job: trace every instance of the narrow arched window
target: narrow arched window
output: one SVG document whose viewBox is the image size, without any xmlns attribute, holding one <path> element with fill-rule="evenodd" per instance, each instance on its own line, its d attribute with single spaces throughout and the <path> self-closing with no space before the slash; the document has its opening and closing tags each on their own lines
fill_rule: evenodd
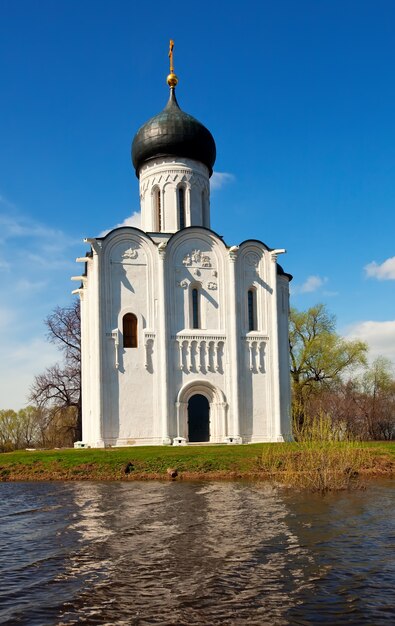
<svg viewBox="0 0 395 626">
<path fill-rule="evenodd" d="M 178 190 L 178 200 L 179 222 L 179 228 L 181 229 L 185 228 L 185 188 L 183 187 L 179 187 Z"/>
<path fill-rule="evenodd" d="M 251 289 L 248 292 L 248 331 L 252 331 L 256 330 L 256 305 L 255 290 Z"/>
<path fill-rule="evenodd" d="M 193 288 L 195 289 L 192 289 L 192 328 L 196 328 L 194 329 L 200 328 L 200 322 L 199 299 L 199 291 L 197 288 Z"/>
<path fill-rule="evenodd" d="M 155 205 L 156 223 L 158 232 L 161 232 L 162 230 L 163 215 L 162 214 L 162 202 L 160 189 L 155 190 Z"/>
<path fill-rule="evenodd" d="M 138 328 L 137 317 L 132 313 L 127 313 L 123 318 L 123 344 L 124 348 L 137 348 L 138 344 L 138 337 L 137 332 Z"/>
</svg>

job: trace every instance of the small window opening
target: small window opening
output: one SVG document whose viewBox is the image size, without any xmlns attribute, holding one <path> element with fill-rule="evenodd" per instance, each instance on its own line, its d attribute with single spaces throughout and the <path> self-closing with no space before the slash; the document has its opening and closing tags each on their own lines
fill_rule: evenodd
<svg viewBox="0 0 395 626">
<path fill-rule="evenodd" d="M 162 230 L 162 211 L 161 194 L 160 189 L 157 189 L 155 193 L 155 208 L 156 212 L 157 228 L 160 233 Z"/>
<path fill-rule="evenodd" d="M 192 291 L 192 327 L 196 329 L 201 327 L 200 326 L 199 297 L 199 291 L 196 287 Z"/>
<path fill-rule="evenodd" d="M 251 289 L 249 290 L 248 291 L 248 331 L 252 331 L 256 330 L 256 312 L 255 291 Z"/>
<path fill-rule="evenodd" d="M 181 229 L 185 228 L 185 190 L 183 187 L 179 187 L 178 190 L 178 197 L 179 219 L 179 228 Z"/>
<path fill-rule="evenodd" d="M 123 318 L 123 344 L 124 348 L 138 348 L 137 323 L 137 317 L 132 313 L 127 313 Z"/>
</svg>

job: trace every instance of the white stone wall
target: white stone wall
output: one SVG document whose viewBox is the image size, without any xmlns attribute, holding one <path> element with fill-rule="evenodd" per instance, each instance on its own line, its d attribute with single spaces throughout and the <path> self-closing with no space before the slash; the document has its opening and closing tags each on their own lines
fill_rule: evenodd
<svg viewBox="0 0 395 626">
<path fill-rule="evenodd" d="M 206 166 L 194 160 L 166 157 L 161 159 L 152 159 L 141 168 L 139 177 L 140 185 L 140 200 L 142 212 L 142 230 L 146 232 L 159 232 L 159 228 L 155 202 L 155 192 L 159 190 L 161 197 L 162 223 L 162 232 L 173 233 L 180 229 L 177 191 L 180 186 L 185 190 L 185 226 L 201 226 L 210 227 L 209 191 L 209 172 Z"/>
<path fill-rule="evenodd" d="M 228 248 L 215 233 L 198 227 L 188 228 L 154 242 L 150 236 L 132 228 L 119 228 L 93 244 L 93 257 L 88 262 L 88 274 L 82 294 L 83 440 L 90 445 L 125 445 L 170 443 L 176 437 L 188 438 L 188 401 L 195 392 L 206 396 L 210 404 L 210 442 L 224 442 L 228 436 L 244 442 L 280 440 L 289 436 L 288 290 L 288 279 L 280 275 L 273 286 L 276 266 L 271 251 L 258 241 L 246 241 L 238 248 Z M 134 313 L 138 320 L 138 348 L 123 348 L 122 320 L 125 313 Z M 256 296 L 256 330 L 248 331 L 247 291 L 254 288 Z M 201 323 L 198 329 L 192 328 L 191 291 L 197 287 L 200 295 Z M 274 368 L 276 349 L 278 356 L 278 369 Z M 276 401 L 280 414 L 276 422 Z"/>
<path fill-rule="evenodd" d="M 188 438 L 188 401 L 196 393 L 206 396 L 210 406 L 210 442 L 224 442 L 230 438 L 237 442 L 280 441 L 290 437 L 290 397 L 288 339 L 288 278 L 277 274 L 276 253 L 257 240 L 244 241 L 240 246 L 227 247 L 221 238 L 210 230 L 209 172 L 206 166 L 193 160 L 168 158 L 150 160 L 140 170 L 140 192 L 142 216 L 142 230 L 127 227 L 116 229 L 103 238 L 91 240 L 92 256 L 87 262 L 87 275 L 80 290 L 82 325 L 83 440 L 91 446 L 161 444 Z M 132 312 L 138 320 L 138 344 L 136 348 L 125 348 L 123 344 L 123 317 Z M 254 330 L 249 330 L 247 293 L 253 290 L 256 312 Z M 193 328 L 192 292 L 198 289 L 200 328 Z M 180 230 L 178 188 L 185 189 L 185 228 Z M 161 195 L 162 228 L 159 234 L 155 200 L 157 189 Z"/>
</svg>

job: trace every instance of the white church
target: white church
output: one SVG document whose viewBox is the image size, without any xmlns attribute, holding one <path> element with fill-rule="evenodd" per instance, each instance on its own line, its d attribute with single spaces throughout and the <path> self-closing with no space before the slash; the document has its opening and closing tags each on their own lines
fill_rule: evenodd
<svg viewBox="0 0 395 626">
<path fill-rule="evenodd" d="M 147 445 L 187 445 L 194 442 L 223 443 L 277 442 L 291 438 L 288 327 L 290 277 L 276 261 L 284 249 L 272 249 L 255 238 L 230 246 L 210 228 L 210 181 L 216 156 L 215 142 L 209 130 L 193 117 L 180 109 L 175 94 L 176 82 L 170 50 L 169 99 L 163 111 L 146 122 L 135 135 L 132 146 L 132 161 L 139 181 L 141 208 L 141 228 L 127 227 L 116 228 L 103 237 L 89 238 L 90 252 L 76 260 L 85 263 L 84 275 L 73 278 L 82 281 L 78 293 L 81 301 L 83 432 L 83 444 L 92 447 Z"/>
</svg>

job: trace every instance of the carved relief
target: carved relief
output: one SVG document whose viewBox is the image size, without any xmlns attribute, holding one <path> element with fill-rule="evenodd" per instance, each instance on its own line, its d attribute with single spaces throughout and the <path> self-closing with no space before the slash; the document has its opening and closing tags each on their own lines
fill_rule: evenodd
<svg viewBox="0 0 395 626">
<path fill-rule="evenodd" d="M 131 247 L 124 251 L 122 255 L 122 259 L 128 260 L 135 259 L 138 257 L 138 253 L 137 249 Z"/>
<path fill-rule="evenodd" d="M 209 282 L 207 286 L 209 290 L 216 290 L 217 288 L 217 283 L 215 282 Z"/>
<path fill-rule="evenodd" d="M 247 253 L 245 259 L 247 264 L 253 267 L 257 268 L 259 264 L 260 260 L 260 258 L 258 254 L 253 252 Z"/>
<path fill-rule="evenodd" d="M 204 268 L 209 268 L 212 266 L 211 262 L 210 257 L 199 250 L 193 250 L 191 253 L 186 255 L 182 261 L 185 266 L 198 266 Z"/>
<path fill-rule="evenodd" d="M 177 281 L 177 286 L 183 289 L 187 289 L 189 284 L 187 280 L 183 279 L 185 280 L 179 281 Z"/>
<path fill-rule="evenodd" d="M 125 265 L 123 266 L 136 264 L 141 265 L 146 264 L 146 255 L 142 246 L 140 246 L 138 242 L 134 240 L 130 241 L 122 241 L 115 245 L 111 252 L 111 256 L 110 263 Z"/>
</svg>

